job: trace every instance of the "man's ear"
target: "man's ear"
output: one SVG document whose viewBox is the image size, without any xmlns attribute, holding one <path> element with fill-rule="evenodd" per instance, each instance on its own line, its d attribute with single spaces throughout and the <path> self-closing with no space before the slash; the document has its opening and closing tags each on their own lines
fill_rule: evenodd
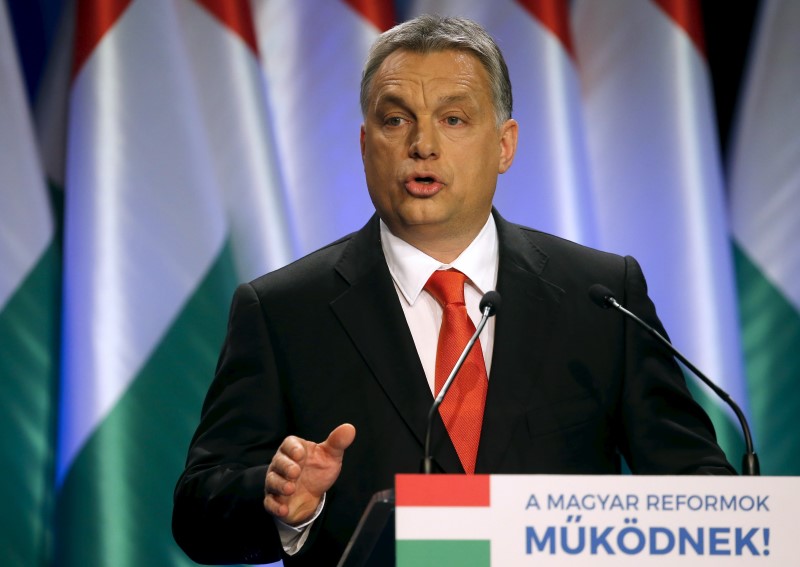
<svg viewBox="0 0 800 567">
<path fill-rule="evenodd" d="M 516 151 L 518 139 L 518 123 L 512 119 L 508 119 L 504 124 L 500 126 L 500 158 L 498 168 L 499 173 L 505 173 L 510 167 L 513 161 Z"/>
<path fill-rule="evenodd" d="M 365 130 L 365 126 L 363 123 L 360 128 L 360 146 L 361 150 L 362 162 L 364 161 L 365 155 L 365 137 L 366 133 Z"/>
</svg>

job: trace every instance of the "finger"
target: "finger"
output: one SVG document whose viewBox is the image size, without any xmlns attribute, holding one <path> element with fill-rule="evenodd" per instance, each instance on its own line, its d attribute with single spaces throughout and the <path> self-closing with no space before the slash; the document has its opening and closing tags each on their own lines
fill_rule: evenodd
<svg viewBox="0 0 800 567">
<path fill-rule="evenodd" d="M 284 454 L 294 461 L 301 465 L 304 460 L 307 452 L 306 449 L 307 441 L 295 436 L 287 436 L 279 447 L 278 452 Z"/>
<path fill-rule="evenodd" d="M 295 493 L 297 486 L 295 481 L 288 480 L 272 471 L 268 471 L 265 480 L 265 493 L 269 494 L 273 494 L 277 497 L 288 497 Z"/>
<path fill-rule="evenodd" d="M 332 457 L 339 458 L 343 456 L 344 452 L 354 441 L 356 432 L 355 427 L 350 424 L 346 423 L 339 426 L 331 432 L 327 439 L 321 444 L 329 453 Z"/>
<path fill-rule="evenodd" d="M 267 494 L 263 501 L 263 505 L 266 511 L 275 516 L 282 518 L 288 515 L 289 511 L 289 508 L 287 504 L 279 500 L 270 494 Z"/>
<path fill-rule="evenodd" d="M 302 466 L 282 452 L 277 452 L 273 458 L 268 468 L 269 471 L 273 472 L 287 480 L 294 481 L 299 477 L 302 470 Z"/>
</svg>

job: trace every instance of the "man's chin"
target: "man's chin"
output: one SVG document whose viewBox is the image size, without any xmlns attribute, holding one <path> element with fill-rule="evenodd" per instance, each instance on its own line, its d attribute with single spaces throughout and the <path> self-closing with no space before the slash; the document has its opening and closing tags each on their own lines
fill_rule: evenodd
<svg viewBox="0 0 800 567">
<path fill-rule="evenodd" d="M 422 232 L 435 229 L 447 224 L 450 217 L 442 211 L 427 207 L 414 207 L 400 212 L 396 216 L 394 220 L 391 224 L 387 222 L 388 227 L 396 226 L 398 230 L 407 231 L 417 231 Z"/>
<path fill-rule="evenodd" d="M 410 215 L 394 219 L 394 222 L 388 222 L 384 221 L 391 232 L 396 236 L 412 244 L 421 244 L 427 242 L 435 242 L 448 237 L 453 234 L 453 228 L 448 218 L 443 215 Z"/>
</svg>

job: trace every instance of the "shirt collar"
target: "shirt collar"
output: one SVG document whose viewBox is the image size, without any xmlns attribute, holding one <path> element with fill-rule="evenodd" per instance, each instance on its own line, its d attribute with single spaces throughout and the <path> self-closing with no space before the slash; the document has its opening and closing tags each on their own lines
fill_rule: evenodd
<svg viewBox="0 0 800 567">
<path fill-rule="evenodd" d="M 466 249 L 450 264 L 444 264 L 424 253 L 391 233 L 391 232 L 381 219 L 380 226 L 382 247 L 392 279 L 408 304 L 413 305 L 433 272 L 438 269 L 454 268 L 464 273 L 475 288 L 482 294 L 495 287 L 498 259 L 498 242 L 497 231 L 493 215 L 490 214 L 485 225 Z"/>
</svg>

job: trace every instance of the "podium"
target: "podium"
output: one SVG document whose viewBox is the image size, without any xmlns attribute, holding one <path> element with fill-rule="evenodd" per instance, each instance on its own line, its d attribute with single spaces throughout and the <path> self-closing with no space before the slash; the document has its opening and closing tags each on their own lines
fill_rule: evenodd
<svg viewBox="0 0 800 567">
<path fill-rule="evenodd" d="M 339 565 L 345 567 L 380 565 L 404 567 L 448 566 L 471 567 L 530 565 L 565 566 L 666 566 L 682 560 L 689 566 L 781 566 L 800 565 L 800 477 L 504 475 L 397 475 L 395 489 L 377 494 L 366 511 Z"/>
</svg>

